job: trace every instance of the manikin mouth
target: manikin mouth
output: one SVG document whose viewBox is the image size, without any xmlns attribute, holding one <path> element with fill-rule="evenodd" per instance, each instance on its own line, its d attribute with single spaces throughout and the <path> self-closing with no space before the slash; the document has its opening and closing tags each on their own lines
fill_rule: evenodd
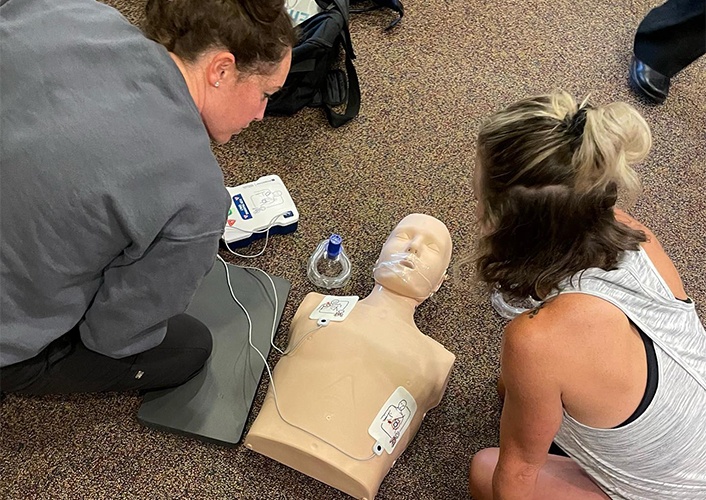
<svg viewBox="0 0 706 500">
<path fill-rule="evenodd" d="M 401 266 L 404 267 L 414 270 L 416 266 L 415 265 L 411 260 L 403 260 L 399 262 Z"/>
</svg>

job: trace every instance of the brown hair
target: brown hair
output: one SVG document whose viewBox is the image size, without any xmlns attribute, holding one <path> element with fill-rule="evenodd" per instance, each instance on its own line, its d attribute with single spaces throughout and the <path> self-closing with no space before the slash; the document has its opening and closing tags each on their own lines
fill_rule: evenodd
<svg viewBox="0 0 706 500">
<path fill-rule="evenodd" d="M 284 57 L 288 49 L 296 43 L 296 36 L 283 0 L 148 0 L 146 7 L 146 18 L 143 28 L 146 36 L 159 43 L 187 62 L 193 62 L 205 51 L 212 48 L 224 48 L 234 55 L 238 69 L 247 73 L 268 74 Z"/>
<path fill-rule="evenodd" d="M 614 268 L 623 251 L 637 249 L 646 239 L 644 234 L 615 220 L 613 210 L 621 187 L 633 196 L 640 187 L 631 165 L 643 160 L 652 144 L 648 125 L 633 107 L 620 102 L 594 108 L 584 102 L 579 105 L 566 91 L 522 100 L 495 114 L 482 125 L 478 139 L 480 224 L 485 230 L 481 237 L 476 262 L 479 277 L 491 286 L 498 286 L 513 298 L 540 297 L 559 288 L 562 281 L 587 268 L 598 267 L 608 270 Z"/>
</svg>

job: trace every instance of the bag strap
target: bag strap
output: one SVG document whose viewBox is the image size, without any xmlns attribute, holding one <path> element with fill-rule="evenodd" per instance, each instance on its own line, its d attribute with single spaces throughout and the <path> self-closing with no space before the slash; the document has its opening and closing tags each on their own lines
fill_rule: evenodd
<svg viewBox="0 0 706 500">
<path fill-rule="evenodd" d="M 343 0 L 334 0 L 335 4 L 342 11 L 346 22 L 342 34 L 342 39 L 345 52 L 345 57 L 346 71 L 348 79 L 348 97 L 345 111 L 339 114 L 324 102 L 323 106 L 329 122 L 334 128 L 338 128 L 351 120 L 357 116 L 360 109 L 361 97 L 358 77 L 352 60 L 356 58 L 352 45 L 348 25 L 348 8 L 343 4 Z"/>
<path fill-rule="evenodd" d="M 335 6 L 339 11 L 342 15 L 346 26 L 349 24 L 350 12 L 350 0 L 315 0 L 321 9 L 323 11 L 332 9 Z"/>
</svg>

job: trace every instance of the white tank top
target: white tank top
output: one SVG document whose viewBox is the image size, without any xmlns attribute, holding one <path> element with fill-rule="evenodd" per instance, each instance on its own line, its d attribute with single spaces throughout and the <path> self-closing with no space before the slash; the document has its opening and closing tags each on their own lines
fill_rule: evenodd
<svg viewBox="0 0 706 500">
<path fill-rule="evenodd" d="M 573 283 L 565 282 L 561 293 L 583 293 L 601 298 L 620 308 L 628 318 L 653 341 L 658 365 L 658 386 L 652 402 L 638 418 L 624 426 L 611 429 L 592 428 L 579 423 L 565 412 L 555 442 L 593 478 L 612 499 L 696 500 L 706 498 L 706 331 L 698 317 L 693 303 L 676 300 L 644 250 L 624 252 L 616 270 L 610 271 L 592 268 L 573 278 Z"/>
</svg>

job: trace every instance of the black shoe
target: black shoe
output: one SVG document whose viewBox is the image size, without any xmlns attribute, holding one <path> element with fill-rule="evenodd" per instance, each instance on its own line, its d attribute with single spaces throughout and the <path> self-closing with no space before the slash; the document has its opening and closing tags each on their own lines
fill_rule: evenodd
<svg viewBox="0 0 706 500">
<path fill-rule="evenodd" d="M 663 103 L 668 96 L 670 84 L 670 78 L 661 74 L 633 56 L 630 69 L 630 80 L 636 87 L 650 99 L 658 103 Z"/>
</svg>

